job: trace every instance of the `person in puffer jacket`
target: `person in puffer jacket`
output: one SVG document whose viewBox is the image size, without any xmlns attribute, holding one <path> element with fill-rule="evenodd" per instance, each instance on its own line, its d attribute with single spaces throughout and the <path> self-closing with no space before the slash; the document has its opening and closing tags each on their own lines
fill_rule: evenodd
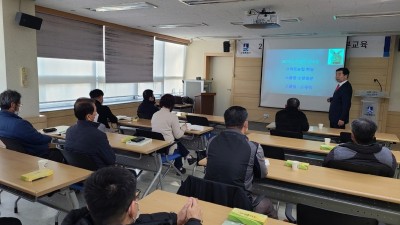
<svg viewBox="0 0 400 225">
<path fill-rule="evenodd" d="M 125 169 L 117 167 L 106 167 L 95 172 L 85 181 L 84 188 L 84 195 L 87 206 L 80 209 L 72 210 L 63 221 L 61 225 L 126 225 L 130 224 L 139 225 L 201 225 L 202 214 L 196 198 L 189 198 L 187 202 L 178 214 L 172 213 L 164 213 L 144 214 L 140 215 L 139 210 L 139 204 L 136 198 L 136 178 L 131 172 Z"/>
</svg>

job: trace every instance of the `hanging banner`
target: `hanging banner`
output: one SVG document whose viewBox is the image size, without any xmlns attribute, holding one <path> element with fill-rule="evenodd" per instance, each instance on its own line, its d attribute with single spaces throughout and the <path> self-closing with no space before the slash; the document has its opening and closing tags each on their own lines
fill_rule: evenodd
<svg viewBox="0 0 400 225">
<path fill-rule="evenodd" d="M 389 43 L 387 43 L 387 37 L 383 36 L 350 36 L 352 37 L 348 37 L 347 44 L 347 57 L 388 57 L 388 52 L 387 54 L 385 50 L 386 48 L 385 43 L 390 46 L 390 37 L 388 37 L 389 39 Z"/>
<path fill-rule="evenodd" d="M 260 40 L 237 40 L 236 47 L 237 45 L 236 52 L 236 57 L 243 57 L 260 58 L 262 57 L 263 47 L 263 41 L 262 39 Z"/>
</svg>

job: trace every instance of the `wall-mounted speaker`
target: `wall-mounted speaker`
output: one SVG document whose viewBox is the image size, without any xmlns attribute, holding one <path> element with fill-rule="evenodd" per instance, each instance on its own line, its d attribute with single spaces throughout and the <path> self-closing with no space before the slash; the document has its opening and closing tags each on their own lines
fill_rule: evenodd
<svg viewBox="0 0 400 225">
<path fill-rule="evenodd" d="M 228 41 L 224 41 L 223 44 L 223 51 L 226 52 L 230 52 L 230 42 Z"/>
<path fill-rule="evenodd" d="M 18 25 L 34 29 L 39 30 L 40 30 L 41 26 L 43 20 L 41 18 L 37 17 L 27 14 L 21 12 L 17 12 L 15 19 L 15 20 L 18 24 Z"/>
</svg>

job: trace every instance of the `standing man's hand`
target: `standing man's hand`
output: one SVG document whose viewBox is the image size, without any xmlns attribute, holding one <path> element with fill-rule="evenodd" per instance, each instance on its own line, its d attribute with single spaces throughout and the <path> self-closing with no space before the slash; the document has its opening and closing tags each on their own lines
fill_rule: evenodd
<svg viewBox="0 0 400 225">
<path fill-rule="evenodd" d="M 329 102 L 329 104 L 332 100 L 332 97 L 328 97 L 330 98 L 327 98 L 327 102 Z"/>
<path fill-rule="evenodd" d="M 338 126 L 344 126 L 345 124 L 343 120 L 338 120 Z"/>
</svg>

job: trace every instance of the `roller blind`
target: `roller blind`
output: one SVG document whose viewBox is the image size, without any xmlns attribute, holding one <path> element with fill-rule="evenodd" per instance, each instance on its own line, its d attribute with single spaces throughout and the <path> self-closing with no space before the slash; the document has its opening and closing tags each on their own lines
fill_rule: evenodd
<svg viewBox="0 0 400 225">
<path fill-rule="evenodd" d="M 137 34 L 130 32 L 107 27 L 105 27 L 105 61 L 106 83 L 110 83 L 153 82 L 153 66 L 154 44 L 154 37 Z"/>
<path fill-rule="evenodd" d="M 103 61 L 103 26 L 78 21 L 41 13 L 36 13 L 37 16 L 43 19 L 41 30 L 37 32 L 37 45 L 38 57 L 52 58 L 73 59 L 97 61 Z"/>
</svg>

